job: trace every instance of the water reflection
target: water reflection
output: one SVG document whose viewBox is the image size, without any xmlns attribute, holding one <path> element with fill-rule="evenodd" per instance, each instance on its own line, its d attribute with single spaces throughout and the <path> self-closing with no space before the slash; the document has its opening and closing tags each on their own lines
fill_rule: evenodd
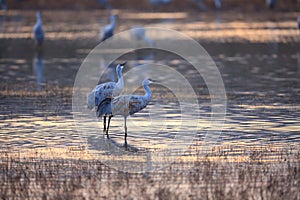
<svg viewBox="0 0 300 200">
<path fill-rule="evenodd" d="M 5 31 L 5 24 L 6 22 L 7 14 L 6 10 L 4 10 L 1 12 L 0 27 L 0 31 L 3 32 Z"/>
<path fill-rule="evenodd" d="M 297 56 L 297 68 L 298 76 L 300 76 L 300 48 L 299 48 Z"/>
<path fill-rule="evenodd" d="M 37 90 L 40 91 L 42 90 L 42 87 L 44 79 L 44 65 L 43 50 L 39 49 L 40 50 L 36 50 L 35 55 L 33 61 L 33 70 L 35 74 L 36 78 L 36 82 Z"/>
<path fill-rule="evenodd" d="M 269 43 L 270 48 L 269 49 L 269 54 L 271 55 L 271 59 L 270 60 L 272 65 L 277 66 L 278 64 L 278 56 L 279 46 L 277 41 L 278 41 L 277 35 L 275 34 L 278 28 L 276 24 L 273 22 L 268 22 L 267 25 L 267 27 L 269 31 L 270 42 Z"/>
</svg>

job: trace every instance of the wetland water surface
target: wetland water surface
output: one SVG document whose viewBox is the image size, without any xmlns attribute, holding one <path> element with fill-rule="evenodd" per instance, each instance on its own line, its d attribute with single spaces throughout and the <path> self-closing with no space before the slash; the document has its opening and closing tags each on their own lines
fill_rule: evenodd
<svg viewBox="0 0 300 200">
<path fill-rule="evenodd" d="M 227 95 L 227 104 L 226 117 L 221 135 L 214 142 L 221 144 L 228 144 L 237 147 L 262 145 L 271 144 L 275 146 L 294 145 L 300 144 L 300 89 L 299 85 L 300 71 L 300 50 L 298 44 L 297 30 L 292 27 L 291 21 L 295 14 L 286 15 L 279 21 L 271 22 L 264 17 L 250 16 L 254 19 L 250 23 L 251 28 L 241 21 L 232 21 L 233 17 L 232 13 L 225 14 L 216 22 L 213 14 L 201 14 L 199 18 L 188 18 L 186 13 L 177 19 L 167 20 L 158 15 L 147 19 L 150 25 L 157 26 L 166 26 L 180 31 L 182 23 L 187 24 L 184 32 L 199 41 L 212 57 L 217 65 L 223 79 Z M 83 14 L 90 17 L 82 19 L 72 18 L 75 14 L 71 11 L 62 14 L 59 10 L 53 19 L 48 11 L 43 16 L 47 39 L 41 52 L 35 52 L 31 35 L 31 28 L 34 23 L 34 12 L 10 11 L 2 22 L 0 37 L 0 76 L 1 80 L 0 93 L 1 108 L 0 113 L 0 143 L 2 148 L 22 149 L 22 150 L 40 147 L 63 148 L 70 146 L 81 146 L 86 139 L 90 150 L 98 150 L 109 143 L 103 136 L 101 122 L 87 122 L 87 126 L 96 127 L 86 136 L 78 132 L 73 119 L 72 106 L 72 89 L 76 74 L 84 58 L 98 43 L 98 31 L 101 27 L 98 23 L 98 18 L 103 19 L 106 15 L 93 12 Z M 192 146 L 201 146 L 211 115 L 209 91 L 200 75 L 195 74 L 195 70 L 183 60 L 173 55 L 166 56 L 162 53 L 156 52 L 155 56 L 158 63 L 170 66 L 185 76 L 190 82 L 196 92 L 199 103 L 199 108 L 194 115 L 186 113 L 182 115 L 178 101 L 172 92 L 157 85 L 151 86 L 153 93 L 153 98 L 149 106 L 140 113 L 132 117 L 132 123 L 128 128 L 128 143 L 131 151 L 157 150 L 163 148 L 171 141 L 179 128 L 182 134 L 189 134 L 197 128 L 198 122 L 200 127 L 195 135 L 195 141 Z M 122 117 L 116 117 L 112 119 L 110 133 L 112 144 L 118 146 L 123 146 L 123 124 Z M 134 19 L 125 13 L 119 13 L 120 20 L 117 32 L 128 29 L 135 23 L 141 24 L 142 17 Z M 132 68 L 138 61 L 137 56 L 131 54 L 123 58 L 129 61 L 125 72 Z M 223 30 L 223 35 L 218 34 L 211 36 L 211 32 L 219 33 L 218 30 Z M 56 24 L 55 19 L 63 15 L 60 22 Z M 198 119 L 197 123 L 193 123 L 193 118 Z M 186 117 L 187 121 L 182 121 L 182 117 Z M 143 92 L 141 87 L 138 92 Z M 285 34 L 281 35 L 283 29 Z"/>
</svg>

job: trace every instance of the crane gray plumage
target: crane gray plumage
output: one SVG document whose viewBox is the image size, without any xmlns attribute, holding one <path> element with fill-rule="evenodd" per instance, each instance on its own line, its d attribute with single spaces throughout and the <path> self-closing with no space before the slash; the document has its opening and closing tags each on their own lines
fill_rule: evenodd
<svg viewBox="0 0 300 200">
<path fill-rule="evenodd" d="M 298 28 L 300 31 L 300 17 L 299 15 L 297 20 L 298 24 Z"/>
<path fill-rule="evenodd" d="M 37 21 L 33 29 L 34 37 L 36 44 L 41 45 L 42 45 L 42 44 L 44 40 L 45 35 L 42 24 L 41 14 L 42 13 L 38 12 L 37 11 L 36 16 Z"/>
<path fill-rule="evenodd" d="M 111 100 L 114 97 L 120 95 L 123 89 L 124 85 L 122 70 L 126 63 L 121 64 L 117 65 L 116 70 L 118 81 L 116 82 L 108 82 L 97 85 L 92 91 L 88 94 L 87 103 L 89 109 L 96 109 L 97 115 L 99 118 L 104 117 L 104 119 L 103 123 L 104 127 L 103 131 L 105 132 L 106 130 L 106 134 L 108 134 L 109 126 L 112 115 L 110 110 L 106 108 L 106 102 Z M 107 130 L 106 127 L 106 117 L 109 116 Z"/>
<path fill-rule="evenodd" d="M 102 31 L 101 37 L 101 41 L 103 41 L 113 36 L 115 27 L 115 15 L 111 15 L 110 18 L 110 24 L 106 25 Z"/>
<path fill-rule="evenodd" d="M 111 100 L 111 104 L 109 105 L 112 107 L 107 109 L 111 109 L 112 115 L 120 115 L 124 117 L 124 124 L 125 140 L 125 144 L 127 144 L 127 127 L 126 123 L 128 115 L 132 115 L 140 111 L 146 107 L 149 103 L 150 102 L 152 97 L 152 93 L 149 86 L 152 82 L 152 80 L 146 79 L 145 79 L 142 84 L 145 90 L 145 94 L 143 95 L 124 95 L 115 97 Z M 108 105 L 110 104 L 105 104 Z"/>
</svg>

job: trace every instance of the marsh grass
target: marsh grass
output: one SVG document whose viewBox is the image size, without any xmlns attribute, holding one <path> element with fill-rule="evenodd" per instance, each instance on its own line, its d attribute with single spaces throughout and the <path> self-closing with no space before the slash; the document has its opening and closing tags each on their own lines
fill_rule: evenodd
<svg viewBox="0 0 300 200">
<path fill-rule="evenodd" d="M 117 171 L 106 166 L 99 160 L 92 157 L 85 148 L 70 148 L 61 150 L 49 149 L 38 149 L 27 152 L 8 150 L 2 150 L 0 160 L 0 193 L 2 199 L 20 198 L 57 199 L 91 199 L 99 198 L 126 199 L 240 199 L 300 199 L 299 189 L 300 183 L 300 147 L 289 147 L 281 148 L 267 147 L 258 149 L 250 148 L 241 150 L 239 155 L 224 154 L 224 149 L 228 150 L 228 147 L 219 147 L 208 152 L 203 156 L 199 154 L 196 160 L 192 162 L 184 162 L 178 161 L 159 171 L 143 173 L 128 173 Z M 243 159 L 235 159 L 239 157 Z"/>
</svg>

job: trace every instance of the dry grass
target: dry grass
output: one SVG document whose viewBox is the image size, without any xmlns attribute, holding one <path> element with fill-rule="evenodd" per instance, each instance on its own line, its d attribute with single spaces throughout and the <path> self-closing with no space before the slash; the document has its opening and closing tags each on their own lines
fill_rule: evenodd
<svg viewBox="0 0 300 200">
<path fill-rule="evenodd" d="M 58 199 L 93 199 L 97 198 L 126 199 L 284 199 L 300 199 L 299 189 L 300 183 L 300 151 L 298 147 L 281 148 L 277 149 L 272 147 L 256 149 L 251 148 L 243 151 L 239 155 L 231 156 L 225 154 L 229 148 L 221 147 L 213 150 L 204 156 L 199 156 L 195 162 L 177 162 L 160 171 L 145 173 L 127 173 L 116 171 L 104 165 L 100 161 L 88 156 L 87 151 L 83 149 L 71 149 L 61 152 L 63 158 L 57 157 L 57 152 L 50 149 L 48 152 L 37 150 L 33 153 L 15 153 L 10 150 L 1 152 L 0 165 L 0 193 L 2 199 L 19 198 Z M 245 156 L 249 158 L 239 162 L 228 158 Z M 272 154 L 272 161 L 267 159 Z"/>
</svg>

